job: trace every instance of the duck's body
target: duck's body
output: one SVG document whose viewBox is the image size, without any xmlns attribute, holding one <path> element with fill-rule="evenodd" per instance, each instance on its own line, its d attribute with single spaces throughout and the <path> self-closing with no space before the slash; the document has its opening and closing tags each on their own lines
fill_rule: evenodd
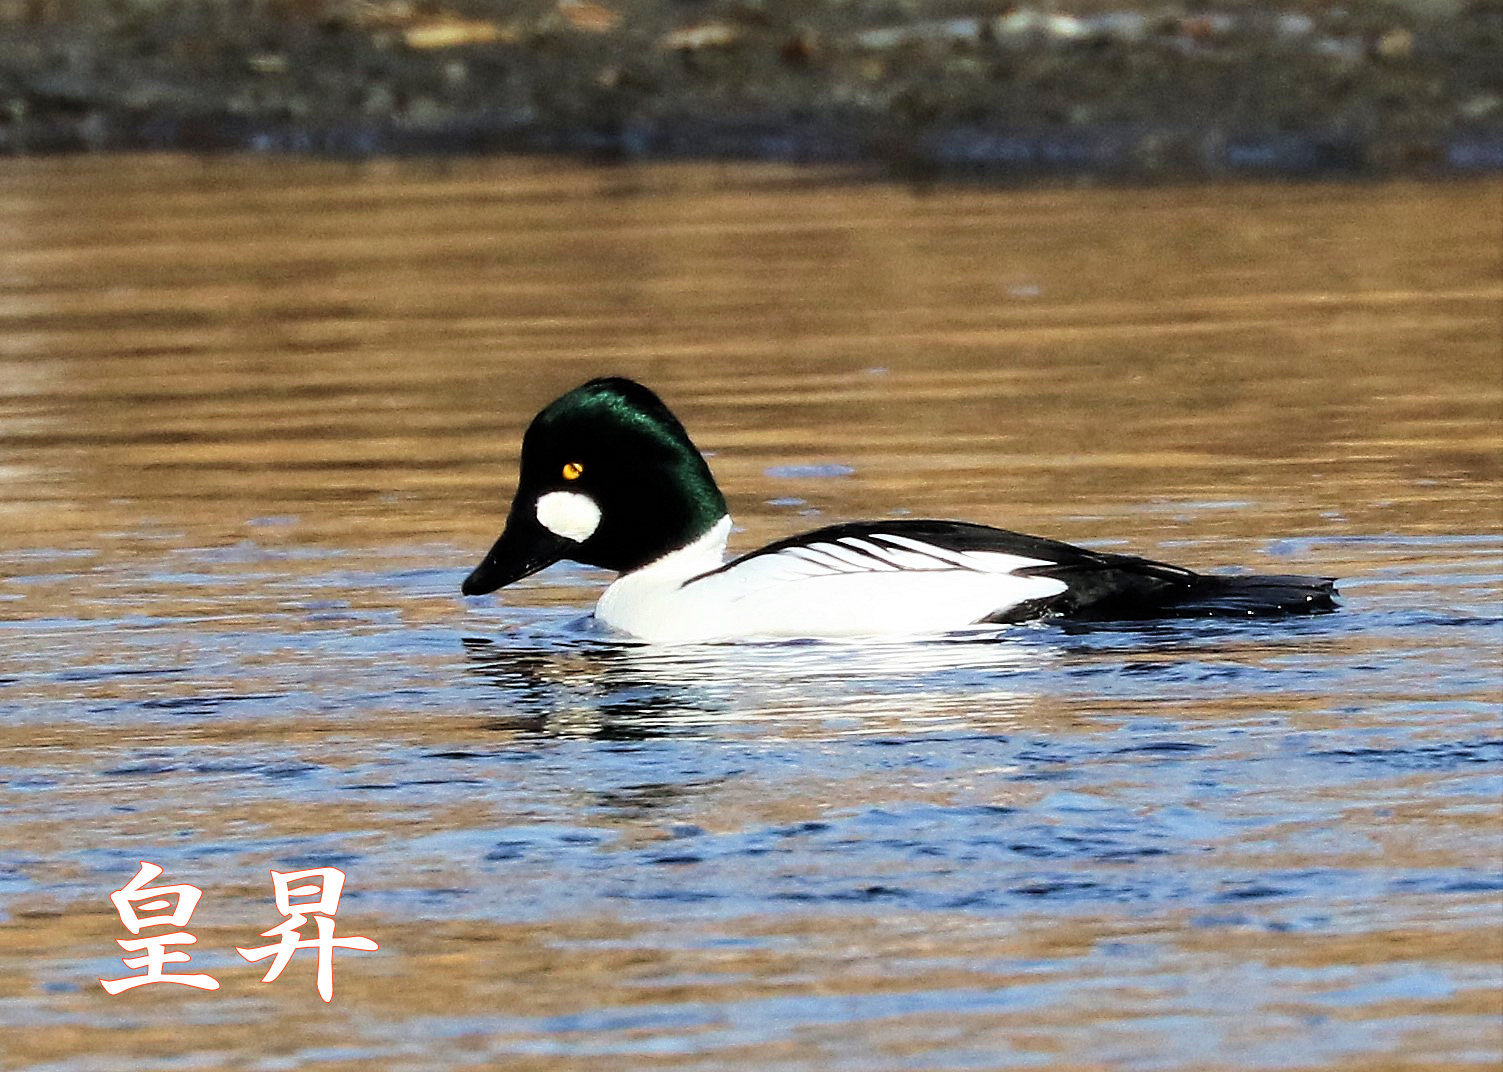
<svg viewBox="0 0 1503 1072">
<path fill-rule="evenodd" d="M 725 564 L 724 559 L 731 523 L 719 490 L 680 424 L 651 392 L 627 379 L 592 380 L 540 412 L 524 439 L 522 474 L 506 530 L 462 587 L 467 595 L 492 591 L 564 557 L 620 572 L 600 599 L 595 615 L 608 626 L 647 642 L 678 643 L 770 637 L 840 637 L 932 635 L 1048 617 L 1108 619 L 1308 613 L 1334 609 L 1332 580 L 1305 577 L 1203 575 L 1171 565 L 962 522 L 909 520 L 844 524 L 784 539 Z"/>
<path fill-rule="evenodd" d="M 931 635 L 1052 617 L 1101 620 L 1181 616 L 1217 616 L 1301 612 L 1331 608 L 1331 581 L 1283 576 L 1208 576 L 1141 558 L 1101 553 L 994 528 L 949 521 L 903 520 L 836 525 L 783 540 L 725 564 L 723 560 L 731 520 L 727 517 L 700 540 L 619 578 L 605 591 L 594 613 L 606 625 L 646 641 L 670 643 L 760 637 L 842 637 Z"/>
</svg>

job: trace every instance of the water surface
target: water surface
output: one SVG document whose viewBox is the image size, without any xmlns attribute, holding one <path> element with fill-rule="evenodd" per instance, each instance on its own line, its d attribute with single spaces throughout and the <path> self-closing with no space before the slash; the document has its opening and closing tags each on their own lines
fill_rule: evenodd
<svg viewBox="0 0 1503 1072">
<path fill-rule="evenodd" d="M 1232 186 L 1192 190 L 920 191 L 771 168 L 598 169 L 538 162 L 363 166 L 144 158 L 3 162 L 0 177 L 0 1067 L 59 1070 L 240 1068 L 1251 1069 L 1493 1068 L 1503 1055 L 1503 734 L 1499 728 L 1503 602 L 1499 184 Z M 464 601 L 457 586 L 502 524 L 522 428 L 542 404 L 590 375 L 642 378 L 680 413 L 722 481 L 746 547 L 828 521 L 899 515 L 959 517 L 1184 563 L 1342 576 L 1343 611 L 1302 621 L 1012 629 L 978 641 L 638 648 L 607 644 L 578 627 L 605 575 L 562 565 L 493 599 Z M 129 937 L 108 900 L 144 859 L 203 889 L 190 967 L 222 981 L 214 994 L 156 984 L 110 998 L 96 980 L 126 975 L 115 940 Z M 338 929 L 378 940 L 380 952 L 338 952 L 333 1003 L 318 1002 L 306 951 L 271 985 L 234 953 L 276 922 L 268 871 L 329 866 L 348 872 Z"/>
</svg>

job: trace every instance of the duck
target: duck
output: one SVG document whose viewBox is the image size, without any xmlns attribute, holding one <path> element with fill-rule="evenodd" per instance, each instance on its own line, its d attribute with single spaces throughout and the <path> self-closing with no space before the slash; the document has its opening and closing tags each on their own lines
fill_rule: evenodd
<svg viewBox="0 0 1503 1072">
<path fill-rule="evenodd" d="M 790 536 L 726 561 L 732 522 L 724 496 L 681 422 L 650 388 L 625 377 L 595 378 L 557 398 L 536 415 L 523 435 L 518 485 L 500 536 L 460 586 L 464 596 L 488 595 L 564 559 L 616 573 L 593 610 L 598 622 L 629 639 L 652 644 L 916 637 L 963 633 L 1052 620 L 1135 621 L 1158 618 L 1279 616 L 1334 611 L 1335 579 L 1307 576 L 1203 573 L 1146 558 L 1095 550 L 970 522 L 901 518 L 841 523 Z"/>
</svg>

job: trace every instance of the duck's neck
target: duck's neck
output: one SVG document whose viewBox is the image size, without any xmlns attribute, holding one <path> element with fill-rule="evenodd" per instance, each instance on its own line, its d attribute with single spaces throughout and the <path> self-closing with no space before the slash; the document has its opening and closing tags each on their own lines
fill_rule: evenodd
<svg viewBox="0 0 1503 1072">
<path fill-rule="evenodd" d="M 650 579 L 653 584 L 678 585 L 704 573 L 717 569 L 724 561 L 726 547 L 732 524 L 731 516 L 724 514 L 701 535 L 690 543 L 674 550 L 624 575 L 621 579 L 634 578 Z"/>
<path fill-rule="evenodd" d="M 688 582 L 721 566 L 732 523 L 729 515 L 723 515 L 695 540 L 638 568 L 622 574 L 603 593 L 596 607 L 596 617 L 612 627 L 639 637 L 652 637 L 666 630 L 670 632 L 683 623 L 673 622 L 680 602 L 674 598 Z"/>
</svg>

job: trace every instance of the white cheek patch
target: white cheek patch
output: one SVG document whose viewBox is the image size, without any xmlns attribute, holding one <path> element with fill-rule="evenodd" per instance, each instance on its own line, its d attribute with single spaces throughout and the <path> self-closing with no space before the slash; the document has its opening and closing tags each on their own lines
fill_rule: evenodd
<svg viewBox="0 0 1503 1072">
<path fill-rule="evenodd" d="M 601 517 L 600 507 L 589 496 L 576 492 L 554 491 L 543 495 L 537 501 L 535 508 L 536 517 L 541 525 L 556 535 L 577 542 L 582 542 L 590 537 L 598 527 Z"/>
</svg>

